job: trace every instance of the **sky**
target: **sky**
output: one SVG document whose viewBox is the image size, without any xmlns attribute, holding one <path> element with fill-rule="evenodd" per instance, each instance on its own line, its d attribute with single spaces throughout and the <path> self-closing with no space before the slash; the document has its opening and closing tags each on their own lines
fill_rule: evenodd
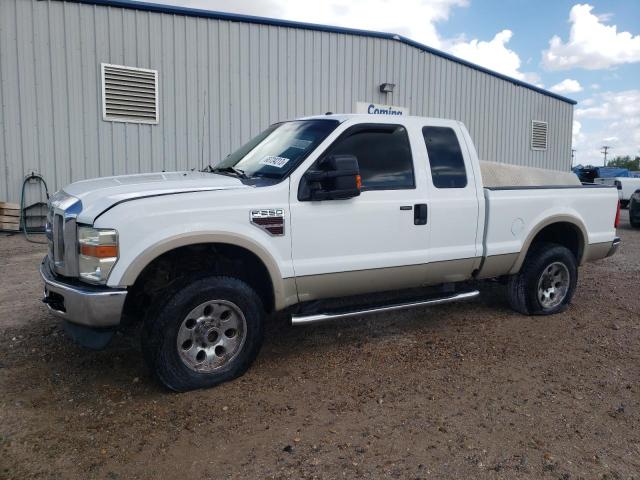
<svg viewBox="0 0 640 480">
<path fill-rule="evenodd" d="M 602 145 L 610 146 L 609 156 L 640 155 L 640 0 L 590 0 L 588 4 L 565 0 L 228 0 L 148 0 L 154 3 L 162 3 L 189 7 L 396 33 L 496 71 L 530 83 L 578 101 L 574 111 L 573 134 L 574 164 L 603 165 Z"/>
</svg>

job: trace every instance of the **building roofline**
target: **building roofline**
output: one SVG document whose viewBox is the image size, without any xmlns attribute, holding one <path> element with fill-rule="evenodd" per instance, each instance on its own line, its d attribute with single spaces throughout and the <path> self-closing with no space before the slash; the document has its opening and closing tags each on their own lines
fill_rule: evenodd
<svg viewBox="0 0 640 480">
<path fill-rule="evenodd" d="M 214 11 L 170 5 L 130 0 L 71 0 L 79 3 L 117 7 L 161 13 L 165 13 L 230 21 L 303 29 L 376 38 L 398 41 L 407 45 L 487 74 L 570 104 L 575 105 L 576 101 L 528 83 L 494 71 L 428 46 L 398 34 L 326 25 L 241 14 Z"/>
</svg>

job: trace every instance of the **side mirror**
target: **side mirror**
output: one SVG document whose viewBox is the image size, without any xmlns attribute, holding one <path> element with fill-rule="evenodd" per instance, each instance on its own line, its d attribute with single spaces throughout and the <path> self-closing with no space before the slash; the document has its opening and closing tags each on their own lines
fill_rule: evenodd
<svg viewBox="0 0 640 480">
<path fill-rule="evenodd" d="M 360 195 L 361 185 L 361 180 L 357 158 L 352 155 L 334 155 L 323 158 L 319 161 L 314 169 L 306 172 L 301 181 L 298 196 L 299 201 L 314 201 L 347 199 Z"/>
</svg>

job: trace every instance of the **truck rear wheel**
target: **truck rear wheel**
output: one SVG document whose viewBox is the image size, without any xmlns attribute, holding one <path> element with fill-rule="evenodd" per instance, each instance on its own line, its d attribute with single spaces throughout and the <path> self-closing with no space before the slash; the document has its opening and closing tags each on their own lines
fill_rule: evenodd
<svg viewBox="0 0 640 480">
<path fill-rule="evenodd" d="M 160 382 L 168 388 L 179 392 L 214 386 L 242 375 L 255 359 L 262 343 L 263 333 L 264 309 L 260 298 L 250 286 L 236 278 L 220 276 L 199 277 L 185 282 L 167 295 L 166 299 L 148 313 L 143 330 L 142 345 L 145 358 L 151 370 Z"/>
<path fill-rule="evenodd" d="M 510 277 L 507 286 L 509 305 L 517 312 L 528 315 L 549 315 L 564 311 L 570 303 L 574 293 L 577 282 L 577 260 L 571 251 L 565 247 L 557 244 L 544 242 L 533 246 L 527 255 L 519 273 Z"/>
</svg>

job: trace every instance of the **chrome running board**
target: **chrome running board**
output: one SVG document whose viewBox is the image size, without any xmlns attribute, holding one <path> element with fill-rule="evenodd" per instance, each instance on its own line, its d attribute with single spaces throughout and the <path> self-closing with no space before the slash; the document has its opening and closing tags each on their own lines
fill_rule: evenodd
<svg viewBox="0 0 640 480">
<path fill-rule="evenodd" d="M 292 325 L 304 325 L 323 322 L 331 320 L 371 314 L 383 312 L 387 312 L 408 309 L 418 307 L 435 305 L 471 299 L 479 295 L 479 291 L 475 290 L 473 291 L 459 293 L 447 296 L 395 304 L 389 304 L 357 309 L 322 313 L 304 314 L 293 314 L 291 319 Z"/>
</svg>

